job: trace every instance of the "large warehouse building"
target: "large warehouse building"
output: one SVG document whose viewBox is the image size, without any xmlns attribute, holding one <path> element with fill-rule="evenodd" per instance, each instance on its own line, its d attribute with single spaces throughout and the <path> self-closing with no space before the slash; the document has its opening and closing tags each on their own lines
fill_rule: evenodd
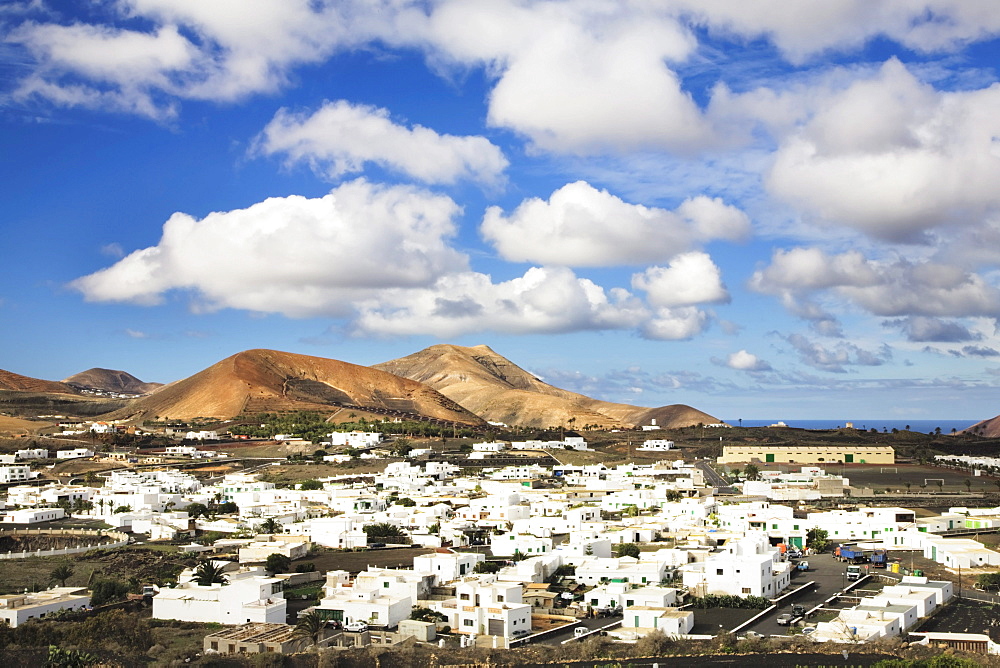
<svg viewBox="0 0 1000 668">
<path fill-rule="evenodd" d="M 717 461 L 721 464 L 747 463 L 754 461 L 765 463 L 803 464 L 847 463 L 888 464 L 895 463 L 893 447 L 886 445 L 819 445 L 815 446 L 773 445 L 724 445 L 723 454 Z"/>
</svg>

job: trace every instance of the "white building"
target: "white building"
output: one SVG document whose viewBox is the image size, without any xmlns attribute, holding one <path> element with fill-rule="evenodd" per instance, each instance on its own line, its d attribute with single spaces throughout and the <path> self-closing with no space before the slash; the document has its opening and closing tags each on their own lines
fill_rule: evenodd
<svg viewBox="0 0 1000 668">
<path fill-rule="evenodd" d="M 472 574 L 477 564 L 485 560 L 485 556 L 479 553 L 463 552 L 456 552 L 442 553 L 436 552 L 429 554 L 417 556 L 413 558 L 413 570 L 418 573 L 432 575 L 434 576 L 436 585 L 459 579 Z"/>
<path fill-rule="evenodd" d="M 370 432 L 353 431 L 349 432 L 334 432 L 327 434 L 331 446 L 345 446 L 353 448 L 363 448 L 376 446 L 382 442 L 382 434 L 378 432 Z"/>
<path fill-rule="evenodd" d="M 87 458 L 95 456 L 95 451 L 85 448 L 75 448 L 77 449 L 63 450 L 56 451 L 56 459 L 62 459 Z"/>
<path fill-rule="evenodd" d="M 766 534 L 759 532 L 749 532 L 744 538 L 728 541 L 722 551 L 708 554 L 703 562 L 690 563 L 682 567 L 682 582 L 700 597 L 710 594 L 724 595 L 775 597 L 790 584 L 792 563 L 781 561 L 778 550 L 770 547 Z"/>
<path fill-rule="evenodd" d="M 90 605 L 90 596 L 86 588 L 74 587 L 56 587 L 42 592 L 7 595 L 0 596 L 0 620 L 6 621 L 7 625 L 13 629 L 31 619 L 41 619 L 52 613 L 62 610 L 80 610 Z"/>
<path fill-rule="evenodd" d="M 8 511 L 3 517 L 3 523 L 24 524 L 33 524 L 61 519 L 65 517 L 64 509 L 58 508 L 32 508 Z"/>
<path fill-rule="evenodd" d="M 282 580 L 266 576 L 261 568 L 227 574 L 228 582 L 224 584 L 198 585 L 192 579 L 182 582 L 175 588 L 163 588 L 153 599 L 153 618 L 206 623 L 241 624 L 256 622 L 269 623 L 286 623 L 286 602 L 282 593 Z M 190 569 L 181 575 L 181 580 L 192 577 L 194 572 Z"/>
<path fill-rule="evenodd" d="M 638 451 L 666 451 L 674 448 L 674 441 L 662 439 L 650 439 L 644 441 L 643 445 L 636 449 Z"/>
<path fill-rule="evenodd" d="M 7 466 L 0 466 L 0 483 L 10 483 L 30 480 L 38 477 L 39 473 L 31 471 L 29 465 L 9 465 Z"/>
</svg>

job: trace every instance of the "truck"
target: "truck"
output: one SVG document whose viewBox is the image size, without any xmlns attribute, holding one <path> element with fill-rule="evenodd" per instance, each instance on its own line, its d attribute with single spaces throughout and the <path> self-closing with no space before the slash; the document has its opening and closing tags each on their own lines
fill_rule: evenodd
<svg viewBox="0 0 1000 668">
<path fill-rule="evenodd" d="M 884 549 L 876 549 L 872 554 L 870 560 L 873 567 L 878 568 L 885 568 L 887 564 L 887 551 Z"/>
<path fill-rule="evenodd" d="M 867 560 L 863 550 L 855 546 L 842 545 L 835 550 L 835 555 L 843 561 L 854 563 L 862 562 Z"/>
<path fill-rule="evenodd" d="M 847 566 L 846 572 L 846 576 L 848 580 L 859 580 L 862 576 L 862 566 L 853 564 Z"/>
</svg>

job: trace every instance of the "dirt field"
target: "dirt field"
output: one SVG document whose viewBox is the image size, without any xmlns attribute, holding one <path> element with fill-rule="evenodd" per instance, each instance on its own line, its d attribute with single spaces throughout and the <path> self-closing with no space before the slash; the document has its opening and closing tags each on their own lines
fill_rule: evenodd
<svg viewBox="0 0 1000 668">
<path fill-rule="evenodd" d="M 965 472 L 933 466 L 913 464 L 897 464 L 892 467 L 848 464 L 841 466 L 829 466 L 828 473 L 842 473 L 849 478 L 853 487 L 870 487 L 881 492 L 890 487 L 894 493 L 907 493 L 906 482 L 910 483 L 909 494 L 967 493 L 966 480 L 971 482 L 970 492 L 978 494 L 998 492 L 997 479 L 984 476 L 974 477 Z M 938 486 L 937 479 L 943 480 L 943 487 Z"/>
<path fill-rule="evenodd" d="M 346 570 L 352 573 L 356 573 L 366 569 L 370 566 L 386 568 L 413 567 L 413 557 L 433 552 L 433 548 L 408 547 L 410 548 L 368 550 L 352 552 L 322 549 L 316 554 L 295 561 L 293 565 L 310 562 L 315 564 L 317 571 L 324 572 L 331 570 Z"/>
<path fill-rule="evenodd" d="M 936 632 L 976 633 L 987 633 L 994 642 L 1000 641 L 1000 607 L 967 599 L 963 599 L 947 606 L 918 628 L 919 631 Z"/>
<path fill-rule="evenodd" d="M 9 436 L 16 436 L 33 433 L 40 429 L 51 427 L 54 423 L 47 421 L 29 420 L 21 418 L 0 415 L 0 435 Z"/>
</svg>

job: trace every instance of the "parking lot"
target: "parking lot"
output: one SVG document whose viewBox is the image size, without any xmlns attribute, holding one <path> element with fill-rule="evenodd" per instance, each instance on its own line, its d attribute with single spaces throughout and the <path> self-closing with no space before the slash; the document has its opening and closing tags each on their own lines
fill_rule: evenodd
<svg viewBox="0 0 1000 668">
<path fill-rule="evenodd" d="M 852 582 L 846 579 L 846 568 L 844 564 L 836 560 L 831 553 L 807 556 L 810 571 L 795 571 L 792 577 L 791 590 L 810 582 L 815 583 L 797 595 L 784 599 L 774 611 L 740 632 L 751 631 L 765 635 L 786 635 L 790 631 L 787 626 L 778 625 L 776 621 L 779 615 L 792 612 L 792 605 L 803 605 L 807 611 L 839 593 Z"/>
</svg>

